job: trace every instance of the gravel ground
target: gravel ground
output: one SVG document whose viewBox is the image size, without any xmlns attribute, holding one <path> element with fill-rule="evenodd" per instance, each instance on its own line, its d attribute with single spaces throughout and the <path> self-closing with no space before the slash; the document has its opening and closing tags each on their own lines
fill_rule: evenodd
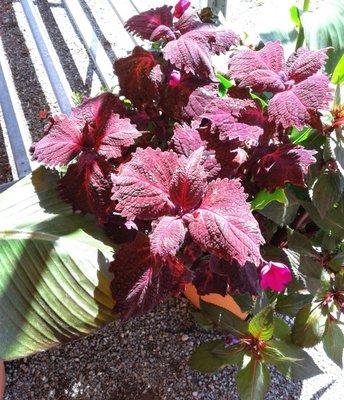
<svg viewBox="0 0 344 400">
<path fill-rule="evenodd" d="M 157 310 L 144 317 L 138 318 L 122 326 L 113 324 L 105 328 L 97 334 L 59 349 L 54 349 L 32 357 L 7 364 L 6 368 L 9 378 L 6 400 L 18 399 L 25 400 L 66 399 L 93 400 L 177 400 L 194 399 L 211 400 L 238 399 L 235 384 L 235 369 L 230 367 L 215 375 L 205 375 L 192 371 L 187 365 L 188 358 L 195 346 L 204 341 L 213 339 L 213 335 L 205 333 L 197 328 L 192 319 L 192 308 L 185 299 L 172 299 Z M 275 400 L 299 399 L 301 391 L 301 384 L 288 382 L 276 372 L 272 376 L 271 389 L 266 399 Z"/>
<path fill-rule="evenodd" d="M 54 349 L 22 360 L 6 363 L 7 381 L 6 400 L 69 400 L 74 399 L 89 400 L 171 400 L 176 399 L 233 400 L 238 398 L 235 386 L 235 369 L 228 367 L 216 375 L 202 375 L 190 370 L 187 365 L 187 360 L 193 348 L 199 343 L 214 338 L 195 327 L 191 314 L 193 309 L 184 298 L 171 300 L 149 315 L 134 320 L 122 326 L 115 324 L 110 325 L 96 334 L 63 347 Z M 42 66 L 24 17 L 17 1 L 0 0 L 0 32 L 18 95 L 18 112 L 22 112 L 27 122 L 28 131 L 33 141 L 40 137 L 44 123 L 39 117 L 39 112 L 44 110 L 56 112 L 58 108 Z M 35 0 L 41 13 L 53 46 L 58 55 L 72 90 L 87 95 L 95 95 L 99 90 L 101 82 L 63 7 L 58 0 L 50 0 L 50 8 L 45 0 Z M 316 349 L 311 351 L 319 365 L 328 373 L 303 383 L 288 382 L 274 370 L 270 390 L 266 399 L 339 400 L 342 396 L 344 378 L 339 369 L 329 362 L 321 350 Z M 119 32 L 121 22 L 119 18 L 108 19 L 109 9 L 106 0 L 82 0 L 83 7 L 89 16 L 100 39 L 111 59 L 124 55 L 133 44 L 129 36 L 123 31 Z M 231 22 L 238 29 L 249 29 L 266 2 L 261 0 L 228 0 L 233 4 Z M 2 133 L 0 127 L 0 183 L 10 180 L 11 176 Z M 135 0 L 141 10 L 149 5 L 165 3 L 157 0 L 145 0 L 145 7 L 139 0 Z M 278 5 L 281 0 L 274 0 L 273 4 Z M 132 5 L 130 0 L 120 0 Z"/>
</svg>

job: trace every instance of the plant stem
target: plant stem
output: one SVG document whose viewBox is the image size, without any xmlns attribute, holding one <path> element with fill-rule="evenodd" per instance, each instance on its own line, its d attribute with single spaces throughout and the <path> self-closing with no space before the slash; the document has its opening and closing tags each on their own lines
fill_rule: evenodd
<svg viewBox="0 0 344 400">
<path fill-rule="evenodd" d="M 304 34 L 304 29 L 302 24 L 301 17 L 300 18 L 300 24 L 299 31 L 296 44 L 295 51 L 303 45 L 305 37 Z M 307 12 L 309 10 L 310 4 L 310 0 L 304 0 L 303 7 L 303 12 Z"/>
<path fill-rule="evenodd" d="M 305 12 L 309 10 L 310 2 L 310 0 L 304 0 L 303 7 L 303 11 L 305 11 Z"/>
</svg>

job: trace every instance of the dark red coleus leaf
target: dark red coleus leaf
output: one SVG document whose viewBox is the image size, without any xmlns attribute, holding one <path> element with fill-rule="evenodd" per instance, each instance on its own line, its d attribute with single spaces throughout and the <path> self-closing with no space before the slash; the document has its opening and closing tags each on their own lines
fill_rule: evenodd
<svg viewBox="0 0 344 400">
<path fill-rule="evenodd" d="M 228 260 L 235 259 L 242 266 L 247 260 L 257 264 L 261 259 L 259 247 L 264 241 L 257 222 L 251 213 L 249 204 L 246 202 L 247 196 L 244 191 L 238 180 L 218 179 L 209 183 L 200 207 L 193 214 L 193 218 L 188 227 L 193 240 L 205 250 L 221 258 Z"/>
<path fill-rule="evenodd" d="M 132 17 L 125 23 L 125 27 L 128 31 L 133 33 L 139 36 L 143 39 L 151 40 L 151 35 L 159 26 L 164 25 L 168 27 L 172 27 L 173 16 L 171 11 L 172 7 L 165 5 L 164 6 L 149 10 L 141 13 Z"/>
<path fill-rule="evenodd" d="M 220 259 L 215 256 L 211 256 L 203 259 L 195 265 L 193 283 L 197 289 L 199 295 L 206 295 L 212 293 L 217 293 L 224 296 L 228 293 L 233 294 L 239 294 L 248 293 L 252 295 L 257 295 L 259 288 L 259 279 L 257 267 L 251 263 L 247 263 L 241 266 L 235 261 L 228 261 Z"/>
<path fill-rule="evenodd" d="M 107 218 L 107 214 L 111 201 L 111 190 L 112 186 L 110 173 L 112 169 L 111 165 L 101 158 L 89 153 L 83 153 L 77 163 L 69 165 L 67 172 L 60 180 L 58 184 L 58 188 L 62 198 L 68 203 L 72 204 L 73 210 L 79 210 L 84 213 L 94 213 L 100 222 L 105 222 Z"/>
<path fill-rule="evenodd" d="M 256 51 L 249 49 L 238 52 L 231 58 L 229 68 L 229 75 L 238 80 L 240 87 L 251 87 L 259 92 L 268 91 L 276 94 L 269 102 L 268 112 L 270 121 L 274 121 L 278 125 L 282 125 L 284 129 L 293 126 L 300 129 L 306 124 L 313 126 L 319 124 L 318 110 L 327 108 L 332 97 L 328 77 L 320 72 L 327 58 L 325 49 L 313 51 L 301 48 L 285 62 L 282 45 L 278 42 L 269 42 L 263 49 Z"/>
<path fill-rule="evenodd" d="M 197 208 L 201 201 L 206 187 L 206 180 L 207 176 L 203 167 L 203 148 L 201 147 L 192 153 L 174 173 L 170 183 L 169 191 L 172 202 L 179 207 L 184 213 Z"/>
<path fill-rule="evenodd" d="M 173 214 L 175 207 L 169 197 L 169 189 L 174 170 L 179 166 L 177 154 L 170 152 L 163 152 L 159 149 L 147 148 L 143 150 L 139 148 L 134 154 L 130 162 L 124 165 L 119 175 L 113 175 L 114 191 L 113 199 L 118 202 L 116 209 L 125 217 L 129 219 L 133 219 L 137 218 L 151 220 L 158 218 L 164 215 Z"/>
<path fill-rule="evenodd" d="M 70 117 L 62 116 L 54 117 L 46 130 L 46 134 L 39 142 L 32 146 L 31 150 L 33 154 L 33 158 L 50 166 L 63 165 L 67 164 L 79 154 L 88 152 L 98 154 L 103 156 L 107 159 L 121 157 L 123 149 L 127 148 L 133 144 L 135 139 L 142 134 L 130 122 L 129 118 L 121 118 L 117 111 L 123 112 L 122 105 L 117 96 L 110 93 L 104 93 L 92 99 L 88 99 L 78 107 L 74 108 Z"/>
<path fill-rule="evenodd" d="M 195 29 L 185 33 L 176 40 L 171 41 L 167 43 L 163 50 L 163 54 L 165 59 L 178 68 L 186 72 L 205 78 L 213 78 L 214 76 L 211 58 L 211 54 L 226 51 L 234 44 L 238 42 L 238 36 L 231 31 L 216 27 L 212 25 L 204 24 L 201 28 Z"/>
<path fill-rule="evenodd" d="M 66 165 L 79 154 L 82 148 L 82 133 L 78 128 L 75 122 L 65 115 L 59 115 L 52 118 L 45 130 L 45 136 L 37 143 L 32 146 L 30 150 L 34 159 L 52 167 L 59 165 Z"/>
<path fill-rule="evenodd" d="M 117 250 L 114 261 L 111 263 L 110 270 L 114 275 L 111 285 L 112 294 L 116 302 L 115 311 L 121 313 L 122 318 L 125 320 L 133 316 L 144 314 L 172 295 L 178 295 L 187 282 L 187 277 L 184 266 L 178 258 L 174 257 L 170 257 L 163 262 L 152 254 L 148 238 L 142 234 L 138 234 L 133 242 L 123 245 Z"/>
<path fill-rule="evenodd" d="M 156 74 L 153 69 L 159 64 L 152 53 L 140 47 L 135 47 L 131 55 L 127 57 L 116 60 L 114 64 L 114 69 L 119 81 L 119 84 L 121 88 L 121 94 L 133 102 L 134 105 L 140 108 L 147 104 L 151 105 L 154 101 L 158 99 L 160 82 L 156 80 Z"/>
<path fill-rule="evenodd" d="M 284 187 L 287 183 L 291 183 L 297 186 L 304 186 L 304 177 L 308 170 L 309 166 L 317 160 L 313 157 L 317 152 L 313 150 L 307 150 L 300 146 L 291 144 L 287 144 L 278 147 L 274 146 L 260 150 L 259 148 L 256 153 L 252 158 L 252 169 L 255 180 L 259 186 L 268 190 L 272 191 L 277 188 Z"/>
</svg>

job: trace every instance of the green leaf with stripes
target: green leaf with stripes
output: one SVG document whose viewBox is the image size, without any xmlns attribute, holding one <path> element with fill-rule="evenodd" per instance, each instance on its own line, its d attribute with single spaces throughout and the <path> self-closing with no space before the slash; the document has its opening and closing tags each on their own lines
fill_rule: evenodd
<svg viewBox="0 0 344 400">
<path fill-rule="evenodd" d="M 114 305 L 109 288 L 110 280 L 107 274 L 107 262 L 112 256 L 113 249 L 107 239 L 97 227 L 92 218 L 73 213 L 70 207 L 59 199 L 56 189 L 58 175 L 40 168 L 0 195 L 0 359 L 9 360 L 25 356 L 80 337 L 90 333 L 116 318 L 112 311 Z"/>
</svg>

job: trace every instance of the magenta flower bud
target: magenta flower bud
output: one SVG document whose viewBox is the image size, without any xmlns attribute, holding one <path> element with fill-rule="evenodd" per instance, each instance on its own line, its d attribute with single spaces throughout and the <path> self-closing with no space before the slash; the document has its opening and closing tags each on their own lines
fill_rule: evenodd
<svg viewBox="0 0 344 400">
<path fill-rule="evenodd" d="M 173 70 L 170 76 L 168 83 L 169 86 L 173 87 L 177 86 L 180 82 L 181 78 L 181 75 L 179 71 L 175 70 Z"/>
<path fill-rule="evenodd" d="M 282 292 L 285 288 L 292 280 L 292 275 L 290 270 L 287 266 L 283 264 L 278 262 L 274 262 L 270 261 L 264 265 L 260 272 L 260 282 L 262 289 L 267 290 L 265 289 L 270 289 L 276 292 Z"/>
<path fill-rule="evenodd" d="M 187 0 L 179 0 L 174 9 L 173 16 L 177 18 L 180 18 L 183 14 L 189 7 L 191 4 L 191 2 Z"/>
</svg>

